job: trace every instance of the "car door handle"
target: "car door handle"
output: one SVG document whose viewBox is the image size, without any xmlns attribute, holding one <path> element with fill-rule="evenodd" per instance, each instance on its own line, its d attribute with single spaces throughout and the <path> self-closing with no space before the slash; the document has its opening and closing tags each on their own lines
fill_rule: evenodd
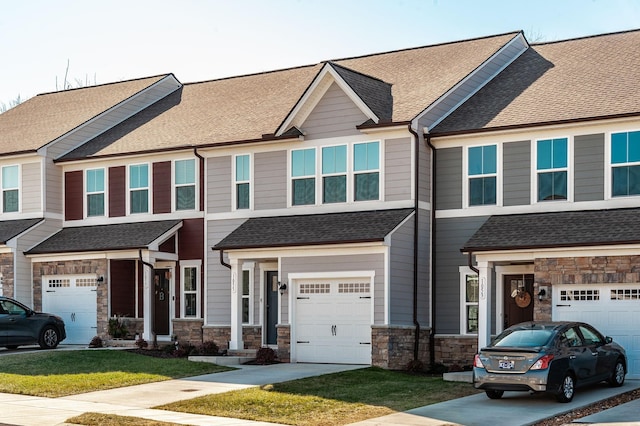
<svg viewBox="0 0 640 426">
<path fill-rule="evenodd" d="M 591 355 L 594 356 L 598 356 L 598 352 L 592 352 Z"/>
<path fill-rule="evenodd" d="M 576 359 L 576 356 L 575 355 L 571 355 L 570 357 L 569 355 L 569 359 Z"/>
</svg>

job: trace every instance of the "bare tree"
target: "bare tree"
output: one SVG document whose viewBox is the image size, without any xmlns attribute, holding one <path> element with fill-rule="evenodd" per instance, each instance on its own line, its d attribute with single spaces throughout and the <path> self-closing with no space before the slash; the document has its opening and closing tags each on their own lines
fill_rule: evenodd
<svg viewBox="0 0 640 426">
<path fill-rule="evenodd" d="M 16 98 L 10 101 L 8 105 L 3 102 L 0 102 L 0 113 L 6 112 L 7 110 L 12 108 L 18 105 L 23 102 L 23 101 L 20 95 L 18 94 Z"/>
</svg>

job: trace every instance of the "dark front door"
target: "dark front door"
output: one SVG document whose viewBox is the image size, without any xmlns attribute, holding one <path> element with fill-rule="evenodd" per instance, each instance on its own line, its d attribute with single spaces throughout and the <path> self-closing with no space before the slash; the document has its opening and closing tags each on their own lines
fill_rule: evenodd
<svg viewBox="0 0 640 426">
<path fill-rule="evenodd" d="M 533 286 L 534 278 L 533 274 L 520 274 L 516 275 L 508 275 L 504 276 L 504 329 L 510 326 L 518 323 L 533 320 Z"/>
<path fill-rule="evenodd" d="M 153 332 L 157 335 L 169 335 L 169 310 L 170 290 L 169 286 L 170 282 L 168 269 L 154 269 L 154 304 L 153 327 Z"/>
<path fill-rule="evenodd" d="M 278 321 L 278 275 L 276 271 L 270 271 L 266 273 L 266 286 L 265 290 L 266 298 L 266 315 L 265 322 L 266 344 L 271 345 L 277 345 L 277 332 L 276 325 Z"/>
</svg>

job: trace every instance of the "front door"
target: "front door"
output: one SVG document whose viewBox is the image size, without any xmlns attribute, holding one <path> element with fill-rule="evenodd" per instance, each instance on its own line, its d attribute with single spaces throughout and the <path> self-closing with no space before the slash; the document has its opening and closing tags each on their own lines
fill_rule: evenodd
<svg viewBox="0 0 640 426">
<path fill-rule="evenodd" d="M 504 276 L 504 283 L 503 287 L 504 291 L 504 329 L 510 326 L 518 323 L 533 320 L 533 292 L 534 274 L 518 274 L 516 275 L 508 275 Z"/>
<path fill-rule="evenodd" d="M 169 335 L 170 331 L 169 326 L 169 311 L 170 289 L 170 281 L 169 279 L 170 273 L 168 269 L 154 269 L 154 304 L 153 327 L 153 332 L 157 335 Z"/>
<path fill-rule="evenodd" d="M 278 273 L 275 271 L 268 271 L 266 274 L 266 279 L 265 298 L 266 302 L 265 311 L 265 332 L 266 336 L 265 343 L 268 345 L 277 345 L 277 330 L 276 326 L 278 322 Z"/>
</svg>

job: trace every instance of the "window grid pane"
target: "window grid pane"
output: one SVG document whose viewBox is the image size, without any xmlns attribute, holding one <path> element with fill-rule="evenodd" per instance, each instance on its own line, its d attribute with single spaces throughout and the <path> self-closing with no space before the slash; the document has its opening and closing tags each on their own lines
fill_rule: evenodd
<svg viewBox="0 0 640 426">
<path fill-rule="evenodd" d="M 346 145 L 341 146 L 329 147 L 322 148 L 322 174 L 342 173 L 346 173 Z"/>
<path fill-rule="evenodd" d="M 355 201 L 378 200 L 379 198 L 379 173 L 364 173 L 355 175 Z"/>
<path fill-rule="evenodd" d="M 3 212 L 7 213 L 10 212 L 19 212 L 19 192 L 16 188 L 16 190 L 3 190 Z"/>
<path fill-rule="evenodd" d="M 236 209 L 249 209 L 250 199 L 250 183 L 241 183 L 236 185 Z"/>
<path fill-rule="evenodd" d="M 145 190 L 136 190 L 130 192 L 130 213 L 146 213 L 149 211 L 148 194 L 148 190 L 144 189 Z"/>
<path fill-rule="evenodd" d="M 100 193 L 98 194 L 91 194 L 87 195 L 87 216 L 104 216 L 104 194 Z"/>
<path fill-rule="evenodd" d="M 236 182 L 250 181 L 250 159 L 249 155 L 242 155 L 236 157 Z"/>
<path fill-rule="evenodd" d="M 379 169 L 379 142 L 370 142 L 366 143 L 354 144 L 354 171 L 366 171 Z"/>
<path fill-rule="evenodd" d="M 346 175 L 340 176 L 328 176 L 323 178 L 323 203 L 329 203 L 346 202 Z"/>
<path fill-rule="evenodd" d="M 6 166 L 2 168 L 2 189 L 14 189 L 18 188 L 19 184 L 19 178 L 18 180 L 19 171 L 18 166 Z"/>
<path fill-rule="evenodd" d="M 315 204 L 315 178 L 310 178 L 306 179 L 297 179 L 293 181 L 293 185 L 292 189 L 293 193 L 293 199 L 292 201 L 293 205 L 302 205 Z"/>
<path fill-rule="evenodd" d="M 181 160 L 175 161 L 175 184 L 180 185 L 195 184 L 195 159 L 187 159 L 185 160 Z"/>
<path fill-rule="evenodd" d="M 191 210 L 195 209 L 195 186 L 184 186 L 176 187 L 176 210 Z"/>
<path fill-rule="evenodd" d="M 298 150 L 292 151 L 292 177 L 313 176 L 315 175 L 315 149 L 310 149 Z"/>
<path fill-rule="evenodd" d="M 135 189 L 148 188 L 148 165 L 144 164 L 145 165 L 134 165 L 130 166 L 129 181 L 129 189 Z"/>
</svg>

